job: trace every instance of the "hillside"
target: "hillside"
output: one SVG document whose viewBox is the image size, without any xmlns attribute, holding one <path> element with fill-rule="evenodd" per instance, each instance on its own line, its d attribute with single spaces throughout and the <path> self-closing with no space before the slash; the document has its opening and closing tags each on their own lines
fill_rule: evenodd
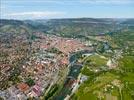
<svg viewBox="0 0 134 100">
<path fill-rule="evenodd" d="M 66 37 L 78 37 L 82 35 L 83 36 L 99 34 L 102 34 L 113 30 L 113 25 L 114 25 L 118 22 L 111 19 L 99 19 L 85 18 L 82 18 L 78 19 L 60 19 L 42 20 L 27 20 L 23 21 L 13 20 L 5 20 L 1 19 L 0 24 L 0 32 L 9 33 L 24 33 L 34 31 L 39 31 L 44 32 L 50 34 L 58 35 Z"/>
</svg>

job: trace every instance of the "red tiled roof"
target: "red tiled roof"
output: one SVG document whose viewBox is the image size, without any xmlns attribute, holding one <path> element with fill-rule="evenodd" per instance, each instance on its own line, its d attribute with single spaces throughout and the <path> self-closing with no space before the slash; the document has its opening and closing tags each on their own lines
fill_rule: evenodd
<svg viewBox="0 0 134 100">
<path fill-rule="evenodd" d="M 25 83 L 19 83 L 17 87 L 23 92 L 24 92 L 29 89 L 29 86 Z"/>
<path fill-rule="evenodd" d="M 63 57 L 65 58 L 62 58 L 61 63 L 64 64 L 68 64 L 69 63 L 69 59 L 68 61 L 67 57 Z"/>
</svg>

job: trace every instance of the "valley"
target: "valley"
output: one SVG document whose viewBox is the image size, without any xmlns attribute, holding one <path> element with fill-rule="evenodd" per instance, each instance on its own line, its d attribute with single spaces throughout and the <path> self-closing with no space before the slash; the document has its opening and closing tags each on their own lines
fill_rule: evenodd
<svg viewBox="0 0 134 100">
<path fill-rule="evenodd" d="M 21 21 L 17 20 L 9 20 L 1 19 L 0 26 L 0 99 L 9 100 L 19 100 L 17 99 L 26 100 L 90 100 L 99 100 L 133 100 L 134 96 L 134 33 L 134 19 L 119 19 L 101 18 L 103 19 L 83 18 L 73 19 L 61 19 L 39 20 L 25 20 Z"/>
</svg>

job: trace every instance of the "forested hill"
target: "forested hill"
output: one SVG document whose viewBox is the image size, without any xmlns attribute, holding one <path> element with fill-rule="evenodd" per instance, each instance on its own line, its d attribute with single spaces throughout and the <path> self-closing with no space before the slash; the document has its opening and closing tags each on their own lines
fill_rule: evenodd
<svg viewBox="0 0 134 100">
<path fill-rule="evenodd" d="M 134 25 L 134 19 L 119 19 L 101 18 L 71 18 L 67 19 L 59 19 L 41 20 L 22 20 L 24 21 L 16 20 L 9 20 L 1 19 L 0 22 L 0 32 L 5 33 L 24 33 L 37 31 L 40 32 L 44 32 L 44 33 L 57 35 L 65 37 L 78 37 L 92 35 L 96 35 L 103 34 L 120 29 L 121 28 L 125 26 L 123 25 Z"/>
</svg>

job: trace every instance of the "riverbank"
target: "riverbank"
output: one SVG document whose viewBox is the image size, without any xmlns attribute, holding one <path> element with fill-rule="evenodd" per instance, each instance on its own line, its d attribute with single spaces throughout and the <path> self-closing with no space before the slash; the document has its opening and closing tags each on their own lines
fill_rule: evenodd
<svg viewBox="0 0 134 100">
<path fill-rule="evenodd" d="M 77 52 L 73 53 L 75 54 L 71 54 L 69 61 L 70 61 L 69 68 L 70 71 L 69 72 L 66 78 L 64 85 L 62 89 L 57 96 L 56 95 L 54 99 L 58 100 L 62 100 L 67 99 L 73 94 L 73 90 L 74 91 L 79 87 L 80 77 L 81 77 L 80 73 L 83 65 L 82 62 L 79 62 L 78 59 L 80 59 L 83 55 L 87 54 L 91 54 L 94 52 L 88 51 L 81 51 Z"/>
</svg>

